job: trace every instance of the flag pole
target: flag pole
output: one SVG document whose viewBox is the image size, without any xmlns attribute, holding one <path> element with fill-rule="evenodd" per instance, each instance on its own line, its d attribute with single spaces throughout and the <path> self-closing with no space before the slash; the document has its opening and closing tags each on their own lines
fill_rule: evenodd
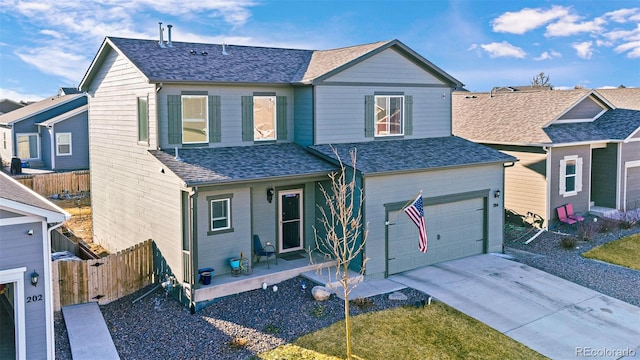
<svg viewBox="0 0 640 360">
<path fill-rule="evenodd" d="M 420 191 L 402 206 L 401 208 L 392 218 L 385 222 L 385 226 L 388 226 L 402 211 L 420 195 L 423 193 L 423 190 L 420 190 Z"/>
</svg>

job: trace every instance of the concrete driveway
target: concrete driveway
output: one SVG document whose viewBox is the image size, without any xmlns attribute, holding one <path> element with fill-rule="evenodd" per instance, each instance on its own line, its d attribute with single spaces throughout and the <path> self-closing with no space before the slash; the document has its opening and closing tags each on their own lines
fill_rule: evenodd
<svg viewBox="0 0 640 360">
<path fill-rule="evenodd" d="M 598 358 L 640 358 L 640 308 L 520 263 L 489 254 L 484 254 L 451 261 L 406 272 L 388 277 L 391 280 L 426 293 L 454 308 L 484 323 L 540 353 L 553 359 Z"/>
</svg>

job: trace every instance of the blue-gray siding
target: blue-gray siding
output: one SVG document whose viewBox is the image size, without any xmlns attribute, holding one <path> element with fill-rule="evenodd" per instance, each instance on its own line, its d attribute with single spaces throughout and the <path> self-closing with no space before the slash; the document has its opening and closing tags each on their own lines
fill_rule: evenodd
<svg viewBox="0 0 640 360">
<path fill-rule="evenodd" d="M 296 87 L 294 91 L 294 141 L 299 144 L 305 146 L 312 145 L 314 140 L 314 131 L 313 96 L 313 88 L 309 87 Z"/>
</svg>

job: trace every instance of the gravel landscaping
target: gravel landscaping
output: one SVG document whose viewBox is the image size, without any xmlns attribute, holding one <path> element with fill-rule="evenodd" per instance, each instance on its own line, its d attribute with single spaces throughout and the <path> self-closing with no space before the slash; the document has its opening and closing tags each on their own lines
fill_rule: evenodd
<svg viewBox="0 0 640 360">
<path fill-rule="evenodd" d="M 640 225 L 627 229 L 618 228 L 609 232 L 594 232 L 591 241 L 577 241 L 575 248 L 569 249 L 562 247 L 561 240 L 568 235 L 575 237 L 577 226 L 559 228 L 556 232 L 544 232 L 528 244 L 524 243 L 538 232 L 531 228 L 513 228 L 505 232 L 504 248 L 506 253 L 513 256 L 514 260 L 528 265 L 594 290 L 634 305 L 640 307 L 640 271 L 595 260 L 582 257 L 581 254 L 595 247 L 635 233 L 640 233 Z M 587 217 L 585 224 L 593 221 L 593 217 Z"/>
<path fill-rule="evenodd" d="M 131 303 L 153 288 L 148 287 L 112 303 L 100 307 L 121 359 L 246 359 L 344 319 L 343 301 L 332 295 L 329 300 L 322 302 L 314 301 L 309 286 L 305 291 L 301 290 L 302 278 L 298 277 L 278 284 L 277 292 L 271 287 L 223 298 L 193 315 L 174 300 L 167 297 L 162 289 L 158 289 L 135 303 Z M 529 243 L 524 243 L 537 232 L 530 228 L 507 226 L 504 243 L 505 251 L 515 260 L 640 307 L 640 271 L 583 258 L 580 254 L 594 247 L 640 231 L 640 225 L 629 229 L 619 229 L 606 233 L 594 233 L 591 241 L 579 241 L 574 249 L 566 249 L 561 244 L 561 239 L 567 235 L 546 231 Z M 351 304 L 352 315 L 406 305 L 417 305 L 428 296 L 414 289 L 403 289 L 402 293 L 407 296 L 407 301 L 389 300 L 388 294 L 371 297 L 371 302 L 361 307 Z M 62 313 L 55 313 L 56 359 L 72 359 Z M 560 229 L 567 233 L 575 233 L 575 229 Z"/>
<path fill-rule="evenodd" d="M 121 359 L 247 359 L 258 353 L 266 351 L 344 319 L 344 302 L 334 295 L 327 301 L 319 302 L 312 297 L 310 287 L 303 291 L 301 287 L 303 278 L 299 277 L 277 284 L 277 292 L 271 286 L 266 290 L 260 289 L 224 298 L 210 305 L 193 315 L 176 301 L 167 297 L 161 288 L 135 303 L 131 303 L 152 287 L 100 307 Z M 413 289 L 404 289 L 399 292 L 407 296 L 407 300 L 389 300 L 389 294 L 370 297 L 371 302 L 359 306 L 351 304 L 352 315 L 406 305 L 415 305 L 428 298 L 425 294 Z M 67 334 L 61 313 L 55 313 L 56 359 L 72 359 Z"/>
</svg>

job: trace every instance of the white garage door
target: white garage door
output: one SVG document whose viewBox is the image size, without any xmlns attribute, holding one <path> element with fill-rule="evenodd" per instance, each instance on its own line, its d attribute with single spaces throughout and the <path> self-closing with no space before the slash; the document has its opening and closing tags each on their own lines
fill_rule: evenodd
<svg viewBox="0 0 640 360">
<path fill-rule="evenodd" d="M 627 174 L 626 183 L 625 210 L 630 210 L 640 208 L 640 165 L 635 167 L 630 167 L 626 169 Z"/>
<path fill-rule="evenodd" d="M 485 211 L 483 198 L 472 199 L 430 206 L 425 207 L 425 213 L 428 241 L 428 253 L 421 253 L 418 249 L 418 229 L 405 213 L 396 215 L 397 211 L 389 213 L 389 219 L 394 219 L 388 227 L 388 275 L 393 274 L 440 262 L 473 255 L 483 253 L 484 249 L 484 233 Z"/>
</svg>

